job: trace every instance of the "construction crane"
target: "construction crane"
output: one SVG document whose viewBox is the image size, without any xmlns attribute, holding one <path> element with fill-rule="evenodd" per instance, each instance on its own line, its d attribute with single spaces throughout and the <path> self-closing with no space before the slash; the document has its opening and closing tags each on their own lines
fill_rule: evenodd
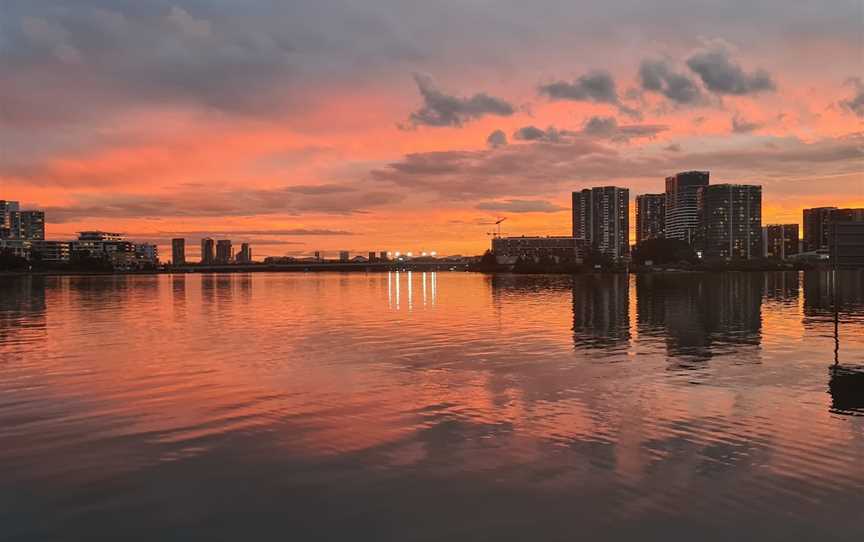
<svg viewBox="0 0 864 542">
<path fill-rule="evenodd" d="M 501 238 L 501 223 L 507 219 L 506 217 L 498 218 L 494 223 L 495 228 L 496 226 L 496 231 L 491 232 L 487 232 L 487 235 L 491 236 L 494 238 Z"/>
</svg>

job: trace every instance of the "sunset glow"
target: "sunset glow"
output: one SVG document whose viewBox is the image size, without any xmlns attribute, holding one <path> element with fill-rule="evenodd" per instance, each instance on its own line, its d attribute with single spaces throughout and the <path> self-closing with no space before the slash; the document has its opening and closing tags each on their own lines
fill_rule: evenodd
<svg viewBox="0 0 864 542">
<path fill-rule="evenodd" d="M 486 249 L 493 219 L 506 215 L 505 234 L 568 234 L 570 226 L 569 195 L 572 190 L 610 184 L 629 187 L 631 195 L 662 190 L 664 176 L 691 168 L 710 170 L 712 182 L 745 182 L 763 185 L 764 223 L 800 222 L 802 208 L 826 205 L 864 207 L 862 160 L 864 97 L 860 2 L 843 0 L 824 5 L 762 0 L 744 16 L 722 3 L 707 6 L 675 1 L 653 10 L 639 3 L 509 2 L 437 2 L 410 6 L 388 0 L 353 3 L 335 0 L 281 4 L 258 0 L 238 2 L 26 1 L 8 1 L 0 25 L 0 182 L 4 197 L 46 210 L 49 238 L 68 239 L 82 229 L 121 231 L 138 240 L 156 242 L 166 254 L 172 236 L 190 237 L 190 258 L 196 258 L 197 236 L 216 235 L 254 244 L 256 256 L 394 250 L 476 255 Z"/>
</svg>

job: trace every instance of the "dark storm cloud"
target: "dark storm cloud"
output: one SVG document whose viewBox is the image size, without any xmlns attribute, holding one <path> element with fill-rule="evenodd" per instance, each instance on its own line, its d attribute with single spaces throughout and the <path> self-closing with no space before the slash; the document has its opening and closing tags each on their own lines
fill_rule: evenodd
<svg viewBox="0 0 864 542">
<path fill-rule="evenodd" d="M 702 101 L 701 91 L 694 81 L 685 75 L 674 71 L 666 60 L 643 60 L 640 66 L 639 75 L 642 89 L 659 93 L 677 104 L 694 104 Z"/>
<path fill-rule="evenodd" d="M 731 124 L 732 132 L 739 134 L 750 133 L 762 127 L 760 123 L 753 122 L 743 118 L 736 114 L 731 118 Z"/>
<path fill-rule="evenodd" d="M 491 148 L 496 148 L 504 146 L 508 144 L 507 136 L 502 130 L 498 129 L 489 134 L 486 141 L 488 146 Z"/>
<path fill-rule="evenodd" d="M 842 107 L 859 117 L 864 118 L 864 85 L 860 78 L 850 78 L 847 83 L 854 88 L 854 95 L 847 100 L 840 101 Z"/>
<path fill-rule="evenodd" d="M 544 200 L 532 200 L 511 199 L 502 201 L 491 201 L 479 203 L 476 208 L 482 210 L 497 211 L 515 213 L 553 213 L 565 210 L 565 208 Z"/>
<path fill-rule="evenodd" d="M 594 70 L 577 78 L 571 82 L 561 80 L 539 85 L 538 90 L 539 94 L 554 100 L 587 101 L 598 103 L 604 103 L 617 106 L 621 112 L 634 117 L 638 117 L 639 113 L 623 104 L 618 95 L 615 81 L 611 74 L 603 70 Z"/>
<path fill-rule="evenodd" d="M 750 73 L 745 72 L 740 66 L 731 59 L 728 51 L 719 47 L 698 52 L 689 57 L 686 62 L 689 68 L 699 76 L 707 89 L 718 94 L 739 95 L 746 95 L 775 90 L 776 86 L 771 76 L 767 71 L 760 69 Z"/>
<path fill-rule="evenodd" d="M 502 99 L 481 92 L 469 97 L 461 97 L 444 93 L 438 89 L 430 76 L 422 74 L 415 74 L 414 78 L 423 100 L 423 106 L 417 111 L 411 113 L 409 121 L 411 126 L 460 126 L 469 121 L 486 115 L 509 116 L 515 112 L 514 106 Z"/>
</svg>

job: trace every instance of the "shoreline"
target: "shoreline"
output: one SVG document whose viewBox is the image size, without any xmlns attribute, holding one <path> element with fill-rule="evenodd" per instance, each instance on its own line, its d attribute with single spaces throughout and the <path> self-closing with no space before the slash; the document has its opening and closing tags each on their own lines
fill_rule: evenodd
<svg viewBox="0 0 864 542">
<path fill-rule="evenodd" d="M 431 268 L 393 267 L 389 268 L 381 267 L 369 268 L 365 267 L 345 268 L 322 266 L 289 267 L 285 266 L 262 266 L 258 268 L 218 268 L 202 270 L 192 268 L 186 269 L 171 269 L 128 271 L 46 270 L 24 271 L 0 271 L 0 277 L 68 277 L 124 276 L 220 274 L 279 273 L 320 273 L 324 272 L 335 273 L 375 273 L 396 271 L 403 272 L 428 272 L 432 271 L 451 272 L 467 272 L 494 275 L 562 275 L 603 274 L 651 275 L 660 274 L 683 274 L 733 272 L 779 272 L 830 271 L 834 269 L 829 266 L 820 266 L 809 268 L 744 268 L 740 267 L 726 268 L 704 268 L 694 269 L 672 268 L 614 270 L 600 270 L 588 269 L 576 272 L 568 272 L 551 270 L 532 272 L 515 272 L 508 270 L 492 270 L 470 269 L 463 265 L 457 266 L 441 266 Z M 844 271 L 864 271 L 864 268 L 843 268 Z"/>
</svg>

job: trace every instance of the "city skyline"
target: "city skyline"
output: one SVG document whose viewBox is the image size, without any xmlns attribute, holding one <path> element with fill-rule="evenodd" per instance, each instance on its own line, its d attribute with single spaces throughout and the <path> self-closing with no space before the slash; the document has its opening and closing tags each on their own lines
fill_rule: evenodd
<svg viewBox="0 0 864 542">
<path fill-rule="evenodd" d="M 542 252 L 564 250 L 570 256 L 581 258 L 591 249 L 614 260 L 629 259 L 630 250 L 644 240 L 662 238 L 683 240 L 702 258 L 713 260 L 747 260 L 771 257 L 783 260 L 803 252 L 813 255 L 818 251 L 828 254 L 832 222 L 864 222 L 864 208 L 840 208 L 832 206 L 803 209 L 801 223 L 778 224 L 763 222 L 762 185 L 727 183 L 710 184 L 710 171 L 691 170 L 677 173 L 665 178 L 666 192 L 658 194 L 638 194 L 631 198 L 627 188 L 608 186 L 586 188 L 571 193 L 571 232 L 563 237 L 546 231 L 541 235 L 508 235 L 500 233 L 500 225 L 507 217 L 499 218 L 494 224 L 498 229 L 485 233 L 493 239 L 492 251 L 502 250 L 508 262 L 530 245 L 529 252 L 538 250 Z M 0 199 L 0 247 L 29 258 L 31 252 L 40 252 L 54 260 L 61 254 L 70 255 L 76 242 L 91 236 L 101 236 L 126 243 L 148 261 L 159 261 L 159 245 L 148 240 L 127 241 L 125 234 L 92 229 L 76 232 L 77 239 L 46 239 L 44 210 L 23 210 L 19 201 Z M 254 263 L 250 243 L 242 240 L 237 253 L 228 232 L 196 232 L 200 238 L 200 251 L 191 257 L 204 265 L 239 263 Z M 378 251 L 338 249 L 302 253 L 298 259 L 321 260 L 329 255 L 338 256 L 339 261 L 347 262 L 352 254 L 369 262 L 377 260 Z M 185 237 L 172 237 L 164 254 L 171 254 L 170 264 L 181 265 L 189 263 Z M 380 252 L 382 260 L 404 256 L 444 256 L 435 251 L 388 250 Z M 293 260 L 299 255 L 264 256 L 264 261 Z M 511 244 L 500 244 L 496 250 L 495 240 L 512 240 Z"/>
<path fill-rule="evenodd" d="M 849 0 L 818 7 L 763 0 L 749 7 L 666 2 L 656 9 L 623 1 L 584 5 L 551 0 L 534 7 L 502 1 L 492 17 L 475 5 L 445 3 L 409 9 L 378 0 L 351 7 L 303 0 L 290 8 L 255 0 L 243 2 L 241 24 L 236 6 L 188 1 L 114 2 L 83 0 L 73 7 L 50 1 L 11 3 L 0 31 L 9 52 L 0 62 L 2 100 L 9 105 L 0 142 L 9 151 L 0 162 L 0 184 L 26 207 L 46 209 L 53 238 L 93 227 L 154 241 L 168 254 L 171 238 L 209 231 L 253 244 L 260 256 L 424 245 L 443 253 L 477 253 L 485 245 L 489 222 L 506 213 L 508 233 L 566 235 L 570 229 L 569 192 L 595 186 L 620 186 L 635 194 L 662 192 L 665 175 L 697 168 L 710 170 L 716 182 L 763 185 L 764 223 L 800 223 L 804 207 L 864 207 L 860 127 L 864 112 L 864 85 L 860 78 L 860 4 Z"/>
</svg>

